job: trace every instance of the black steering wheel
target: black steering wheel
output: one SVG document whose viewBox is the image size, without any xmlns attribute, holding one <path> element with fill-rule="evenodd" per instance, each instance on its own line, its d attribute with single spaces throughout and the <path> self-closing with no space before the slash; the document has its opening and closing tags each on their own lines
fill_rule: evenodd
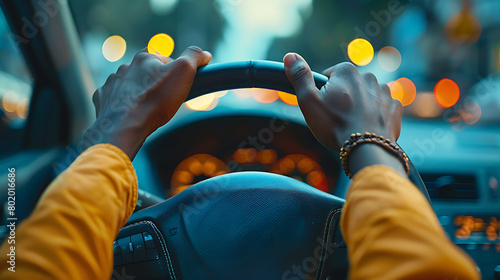
<svg viewBox="0 0 500 280">
<path fill-rule="evenodd" d="M 125 273 L 138 279 L 308 279 L 346 279 L 348 265 L 346 248 L 338 225 L 344 200 L 313 188 L 302 182 L 280 175 L 258 172 L 241 172 L 223 175 L 205 180 L 194 185 L 175 196 L 159 204 L 134 213 L 119 234 L 113 248 L 115 257 L 115 273 Z M 282 63 L 267 61 L 246 61 L 209 65 L 198 69 L 188 100 L 207 93 L 240 88 L 265 88 L 296 94 L 286 75 Z M 430 202 L 426 188 L 416 169 L 410 161 L 410 179 Z M 316 85 L 320 89 L 329 78 L 317 73 L 313 73 Z"/>
</svg>

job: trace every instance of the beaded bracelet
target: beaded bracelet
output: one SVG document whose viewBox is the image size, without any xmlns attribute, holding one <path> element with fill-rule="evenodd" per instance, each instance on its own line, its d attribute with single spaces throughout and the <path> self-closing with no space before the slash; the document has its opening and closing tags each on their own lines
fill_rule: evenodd
<svg viewBox="0 0 500 280">
<path fill-rule="evenodd" d="M 388 139 L 382 136 L 379 136 L 374 133 L 367 132 L 363 135 L 360 133 L 351 134 L 350 140 L 346 140 L 345 144 L 341 147 L 340 152 L 340 159 L 345 173 L 349 178 L 353 178 L 348 166 L 348 159 L 349 155 L 353 148 L 362 144 L 369 143 L 377 144 L 383 148 L 387 151 L 396 156 L 402 162 L 407 174 L 409 174 L 409 170 L 408 157 L 404 151 L 396 144 L 392 142 Z"/>
</svg>

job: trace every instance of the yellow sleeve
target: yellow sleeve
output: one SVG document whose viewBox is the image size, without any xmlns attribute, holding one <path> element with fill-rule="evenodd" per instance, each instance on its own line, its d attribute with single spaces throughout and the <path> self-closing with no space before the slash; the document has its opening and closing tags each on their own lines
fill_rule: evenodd
<svg viewBox="0 0 500 280">
<path fill-rule="evenodd" d="M 360 171 L 354 178 L 346 197 L 346 202 L 341 219 L 341 228 L 347 245 L 350 264 L 349 279 L 391 280 L 396 279 L 423 279 L 427 280 L 438 279 L 481 279 L 475 264 L 464 252 L 451 242 L 440 225 L 431 207 L 419 190 L 408 180 L 389 167 L 379 165 L 367 167 Z"/>
<path fill-rule="evenodd" d="M 107 144 L 101 144 L 90 148 L 80 155 L 68 169 L 55 179 L 43 194 L 31 216 L 21 223 L 16 230 L 15 245 L 4 243 L 0 250 L 0 279 L 111 279 L 113 263 L 112 243 L 118 232 L 132 213 L 135 207 L 138 193 L 136 175 L 129 158 L 117 147 Z M 15 272 L 8 271 L 7 255 L 11 246 L 15 246 Z"/>
</svg>

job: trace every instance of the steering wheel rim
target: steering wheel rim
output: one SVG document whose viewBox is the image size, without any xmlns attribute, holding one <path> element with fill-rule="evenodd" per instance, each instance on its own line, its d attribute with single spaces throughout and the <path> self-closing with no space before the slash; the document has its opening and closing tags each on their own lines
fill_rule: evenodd
<svg viewBox="0 0 500 280">
<path fill-rule="evenodd" d="M 205 94 L 213 92 L 242 88 L 262 88 L 282 91 L 292 94 L 296 94 L 292 85 L 289 81 L 286 75 L 283 62 L 251 60 L 247 61 L 211 64 L 199 68 L 196 75 L 190 92 L 186 100 L 187 101 Z M 411 161 L 409 159 L 409 178 L 423 194 L 430 204 L 431 202 L 427 189 L 420 175 Z M 328 77 L 313 71 L 314 80 L 317 88 L 324 86 L 328 80 Z"/>
</svg>

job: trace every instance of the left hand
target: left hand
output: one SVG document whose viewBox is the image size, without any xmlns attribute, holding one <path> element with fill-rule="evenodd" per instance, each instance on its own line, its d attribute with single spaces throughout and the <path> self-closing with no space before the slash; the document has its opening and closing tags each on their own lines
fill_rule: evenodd
<svg viewBox="0 0 500 280">
<path fill-rule="evenodd" d="M 197 47 L 189 47 L 175 60 L 164 56 L 148 53 L 146 48 L 137 54 L 130 65 L 122 65 L 115 74 L 110 75 L 104 85 L 94 93 L 93 99 L 96 109 L 97 119 L 84 134 L 83 148 L 102 143 L 110 143 L 122 149 L 132 160 L 147 137 L 154 131 L 168 122 L 175 114 L 187 97 L 192 85 L 198 67 L 208 64 L 211 59 L 211 54 Z"/>
</svg>

